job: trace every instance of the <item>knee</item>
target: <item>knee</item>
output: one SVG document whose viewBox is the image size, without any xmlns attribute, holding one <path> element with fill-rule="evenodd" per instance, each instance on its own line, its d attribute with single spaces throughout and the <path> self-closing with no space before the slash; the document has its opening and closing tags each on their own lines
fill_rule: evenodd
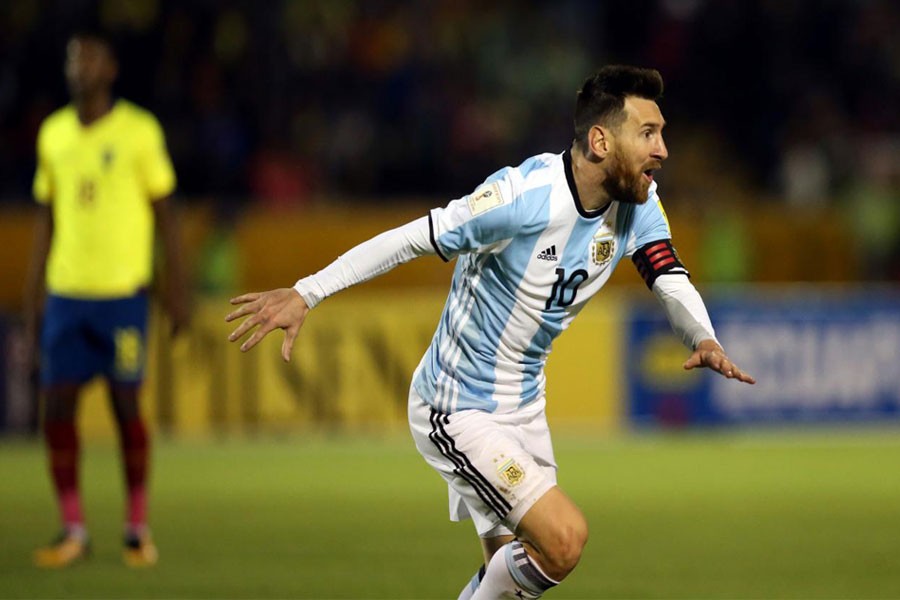
<svg viewBox="0 0 900 600">
<path fill-rule="evenodd" d="M 542 550 L 543 565 L 547 575 L 557 581 L 561 581 L 573 570 L 578 563 L 588 539 L 588 527 L 584 518 L 580 513 L 574 517 L 558 524 L 549 541 Z"/>
</svg>

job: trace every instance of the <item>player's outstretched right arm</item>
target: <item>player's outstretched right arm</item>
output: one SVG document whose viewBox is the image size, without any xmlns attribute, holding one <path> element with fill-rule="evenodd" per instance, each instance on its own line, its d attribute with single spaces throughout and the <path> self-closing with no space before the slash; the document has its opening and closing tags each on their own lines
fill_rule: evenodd
<svg viewBox="0 0 900 600">
<path fill-rule="evenodd" d="M 437 253 L 431 242 L 429 217 L 423 217 L 410 223 L 379 235 L 353 248 L 316 274 L 302 279 L 292 288 L 282 288 L 259 293 L 248 293 L 232 299 L 230 304 L 242 306 L 226 316 L 226 321 L 230 322 L 249 315 L 229 336 L 230 341 L 235 342 L 258 325 L 256 330 L 240 347 L 241 351 L 248 351 L 274 329 L 285 329 L 285 337 L 282 347 L 282 359 L 289 361 L 294 341 L 309 311 L 325 298 L 352 285 L 368 280 L 418 256 Z"/>
<path fill-rule="evenodd" d="M 250 349 L 277 327 L 286 331 L 282 349 L 282 359 L 289 361 L 294 341 L 309 311 L 326 298 L 353 285 L 369 280 L 417 257 L 437 254 L 445 261 L 459 253 L 488 248 L 505 238 L 511 238 L 519 223 L 510 217 L 511 192 L 504 197 L 501 190 L 509 187 L 508 182 L 493 180 L 478 188 L 474 194 L 454 201 L 445 209 L 439 209 L 402 226 L 383 233 L 354 247 L 317 273 L 299 280 L 293 288 L 283 288 L 260 293 L 245 294 L 231 300 L 232 305 L 243 305 L 225 318 L 229 322 L 249 315 L 228 338 L 235 342 L 257 326 L 256 331 L 239 347 L 243 352 Z M 443 247 L 437 243 L 441 233 L 447 234 Z M 502 206 L 508 210 L 491 211 Z"/>
<path fill-rule="evenodd" d="M 251 349 L 269 333 L 276 329 L 284 329 L 285 335 L 281 350 L 282 357 L 285 362 L 289 361 L 295 339 L 310 309 L 301 295 L 292 288 L 281 288 L 273 290 L 243 294 L 230 300 L 232 305 L 240 305 L 237 309 L 226 316 L 225 321 L 230 322 L 245 316 L 250 315 L 229 335 L 229 341 L 234 342 L 238 340 L 255 327 L 259 326 L 248 339 L 241 344 L 240 351 L 245 352 Z"/>
</svg>

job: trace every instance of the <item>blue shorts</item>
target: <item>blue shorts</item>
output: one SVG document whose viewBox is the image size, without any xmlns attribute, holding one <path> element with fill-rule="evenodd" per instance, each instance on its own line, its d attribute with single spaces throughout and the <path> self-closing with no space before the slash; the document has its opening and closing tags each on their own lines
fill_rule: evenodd
<svg viewBox="0 0 900 600">
<path fill-rule="evenodd" d="M 145 291 L 130 297 L 107 300 L 87 300 L 67 298 L 48 294 L 41 337 L 41 382 L 45 385 L 60 383 L 84 383 L 96 375 L 104 375 L 110 382 L 138 384 L 142 381 L 145 361 L 148 300 Z"/>
</svg>

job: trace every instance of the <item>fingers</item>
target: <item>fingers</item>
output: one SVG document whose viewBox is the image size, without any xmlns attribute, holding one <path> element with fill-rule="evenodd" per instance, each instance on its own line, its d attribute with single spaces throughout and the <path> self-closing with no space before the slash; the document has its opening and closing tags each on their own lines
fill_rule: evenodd
<svg viewBox="0 0 900 600">
<path fill-rule="evenodd" d="M 749 374 L 742 371 L 738 371 L 740 372 L 734 377 L 742 382 L 747 383 L 752 385 L 756 383 L 755 378 Z"/>
<path fill-rule="evenodd" d="M 274 329 L 271 325 L 264 324 L 254 332 L 240 347 L 241 352 L 246 352 L 251 349 L 261 341 L 268 333 Z"/>
<path fill-rule="evenodd" d="M 252 328 L 259 324 L 259 319 L 255 316 L 247 319 L 238 325 L 238 327 L 229 335 L 228 340 L 232 342 L 236 341 L 245 335 Z"/>
<path fill-rule="evenodd" d="M 756 380 L 750 375 L 744 372 L 723 353 L 719 350 L 699 351 L 694 352 L 684 364 L 683 369 L 688 370 L 699 367 L 706 367 L 720 374 L 729 379 L 735 379 L 742 382 L 750 384 L 755 384 Z"/>
<path fill-rule="evenodd" d="M 243 316 L 258 312 L 258 306 L 255 304 L 243 304 L 242 306 L 228 314 L 225 318 L 226 322 L 230 322 Z M 238 304 L 238 298 L 230 300 L 232 304 Z M 245 302 L 251 302 L 249 299 Z M 255 303 L 255 300 L 251 301 Z"/>
<path fill-rule="evenodd" d="M 241 323 L 228 337 L 230 342 L 234 342 L 238 340 L 255 327 L 259 326 L 247 340 L 241 344 L 240 349 L 244 353 L 259 343 L 268 333 L 277 328 L 271 320 L 265 319 L 261 314 L 255 314 Z"/>
<path fill-rule="evenodd" d="M 264 292 L 243 294 L 230 300 L 232 305 L 241 305 L 225 317 L 226 323 L 245 317 L 244 321 L 240 323 L 228 337 L 229 341 L 235 342 L 256 328 L 249 338 L 239 347 L 242 352 L 248 351 L 260 342 L 267 334 L 276 329 L 285 329 L 285 338 L 282 344 L 282 359 L 289 362 L 294 342 L 309 310 L 301 296 L 289 287 Z"/>
<path fill-rule="evenodd" d="M 254 301 L 258 299 L 261 295 L 261 293 L 254 292 L 248 293 L 230 299 L 230 303 L 233 305 L 241 304 Z"/>
<path fill-rule="evenodd" d="M 721 359 L 717 361 L 718 365 L 712 364 L 710 367 L 724 376 L 729 379 L 735 379 L 742 382 L 750 384 L 755 384 L 755 379 L 751 376 L 743 371 L 725 355 L 721 355 Z"/>
<path fill-rule="evenodd" d="M 690 370 L 702 366 L 702 362 L 700 356 L 700 352 L 694 352 L 683 365 L 684 370 Z"/>
<path fill-rule="evenodd" d="M 299 332 L 299 325 L 285 329 L 285 336 L 282 344 L 281 355 L 285 362 L 289 362 L 295 340 Z"/>
<path fill-rule="evenodd" d="M 709 355 L 706 361 L 709 368 L 729 378 L 733 378 L 736 367 L 728 358 L 724 353 L 713 351 L 708 353 Z"/>
<path fill-rule="evenodd" d="M 264 293 L 248 293 L 231 299 L 230 302 L 233 305 L 241 305 L 225 317 L 225 322 L 230 322 L 247 315 L 259 313 L 267 304 L 268 299 Z"/>
<path fill-rule="evenodd" d="M 735 370 L 728 372 L 731 374 L 726 373 L 725 376 L 730 379 L 734 379 L 741 382 L 750 384 L 752 385 L 756 383 L 755 378 L 748 374 L 735 367 Z"/>
</svg>

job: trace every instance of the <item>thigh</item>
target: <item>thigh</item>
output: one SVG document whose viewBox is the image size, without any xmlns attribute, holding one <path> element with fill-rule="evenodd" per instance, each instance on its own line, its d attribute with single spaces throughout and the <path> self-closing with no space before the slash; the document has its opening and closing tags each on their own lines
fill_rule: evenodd
<svg viewBox="0 0 900 600">
<path fill-rule="evenodd" d="M 46 301 L 40 341 L 40 370 L 41 384 L 43 389 L 82 384 L 101 371 L 101 360 L 96 347 L 90 339 L 88 306 L 82 301 L 49 295 Z"/>
<path fill-rule="evenodd" d="M 146 294 L 140 293 L 130 297 L 99 302 L 92 313 L 91 330 L 101 356 L 103 374 L 114 384 L 136 384 L 142 382 L 146 355 L 147 303 Z"/>
<path fill-rule="evenodd" d="M 512 432 L 524 447 L 528 449 L 538 464 L 553 471 L 554 482 L 557 466 L 553 449 L 551 435 L 546 417 L 543 400 L 527 408 L 519 415 L 514 416 L 514 426 Z"/>
<path fill-rule="evenodd" d="M 522 518 L 516 530 L 516 535 L 541 550 L 553 545 L 560 539 L 574 533 L 586 532 L 587 524 L 582 512 L 577 506 L 559 487 L 555 486 L 546 492 L 530 509 Z"/>
</svg>

